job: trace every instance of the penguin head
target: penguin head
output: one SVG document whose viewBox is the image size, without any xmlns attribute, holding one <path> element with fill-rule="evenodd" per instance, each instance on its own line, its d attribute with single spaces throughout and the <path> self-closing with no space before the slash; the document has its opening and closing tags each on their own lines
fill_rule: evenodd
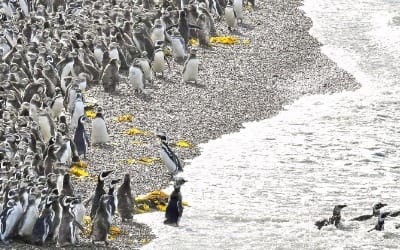
<svg viewBox="0 0 400 250">
<path fill-rule="evenodd" d="M 373 205 L 373 209 L 376 210 L 380 209 L 388 205 L 389 204 L 385 204 L 383 203 L 379 202 Z"/>
<path fill-rule="evenodd" d="M 336 205 L 333 210 L 333 214 L 335 215 L 336 214 L 340 214 L 341 210 L 346 207 L 348 206 L 344 204 L 342 205 Z"/>
<path fill-rule="evenodd" d="M 176 177 L 174 180 L 174 188 L 178 188 L 183 185 L 183 184 L 187 182 L 184 178 L 180 177 Z"/>
<path fill-rule="evenodd" d="M 81 115 L 79 119 L 79 123 L 83 124 L 88 121 L 87 117 L 85 115 Z"/>
<path fill-rule="evenodd" d="M 109 170 L 107 171 L 102 171 L 98 177 L 100 181 L 104 181 L 105 178 L 110 175 L 113 171 L 114 170 Z"/>
<path fill-rule="evenodd" d="M 158 134 L 157 132 L 157 136 L 156 134 L 157 138 L 159 138 L 162 142 L 166 142 L 167 141 L 167 137 L 166 132 L 159 132 Z"/>
</svg>

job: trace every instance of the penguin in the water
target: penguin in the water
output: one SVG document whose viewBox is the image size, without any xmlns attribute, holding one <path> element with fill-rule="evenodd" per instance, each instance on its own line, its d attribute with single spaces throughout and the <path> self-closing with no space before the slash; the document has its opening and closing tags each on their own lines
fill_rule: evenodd
<svg viewBox="0 0 400 250">
<path fill-rule="evenodd" d="M 161 147 L 160 154 L 161 158 L 171 174 L 174 175 L 178 173 L 179 172 L 183 171 L 182 166 L 178 157 L 177 156 L 170 148 L 167 141 L 167 137 L 165 132 L 162 132 L 157 135 L 161 142 Z"/>
<path fill-rule="evenodd" d="M 103 194 L 99 200 L 98 203 L 98 207 L 94 216 L 93 221 L 91 235 L 92 240 L 92 244 L 95 245 L 95 243 L 100 241 L 104 242 L 107 247 L 109 244 L 107 240 L 108 235 L 109 233 L 109 229 L 112 222 L 112 219 L 110 201 L 111 197 L 107 194 Z"/>
<path fill-rule="evenodd" d="M 92 145 L 100 144 L 104 144 L 108 142 L 110 138 L 109 137 L 107 128 L 106 123 L 103 116 L 103 111 L 101 107 L 98 107 L 97 109 L 95 118 L 92 121 L 91 141 Z"/>
<path fill-rule="evenodd" d="M 366 215 L 362 215 L 351 219 L 351 221 L 364 221 L 370 219 L 374 217 L 378 217 L 380 214 L 380 209 L 388 205 L 380 202 L 379 202 L 375 204 L 374 204 L 372 208 L 372 214 Z"/>
<path fill-rule="evenodd" d="M 335 225 L 335 226 L 337 229 L 339 225 L 341 220 L 341 210 L 346 207 L 348 206 L 346 205 L 336 205 L 333 210 L 333 215 L 328 219 L 323 219 L 316 222 L 315 223 L 315 224 L 319 230 L 324 226 L 330 225 Z"/>
<path fill-rule="evenodd" d="M 133 218 L 134 208 L 134 199 L 132 193 L 130 180 L 130 176 L 129 174 L 125 174 L 123 184 L 118 188 L 117 193 L 117 206 L 118 212 L 123 222 L 126 220 L 130 220 Z"/>
<path fill-rule="evenodd" d="M 387 216 L 390 215 L 390 212 L 384 212 L 382 213 L 378 216 L 378 220 L 374 228 L 371 229 L 367 232 L 370 232 L 374 230 L 379 231 L 383 231 L 384 229 L 384 223 Z"/>
<path fill-rule="evenodd" d="M 180 187 L 186 182 L 186 180 L 180 177 L 179 177 L 175 179 L 174 185 L 174 189 L 169 198 L 168 204 L 167 206 L 165 215 L 166 219 L 163 224 L 172 224 L 178 226 L 179 221 L 182 216 L 183 210 L 182 199 L 182 195 L 180 191 Z"/>
<path fill-rule="evenodd" d="M 90 215 L 91 218 L 93 219 L 96 213 L 97 209 L 99 205 L 100 198 L 106 193 L 104 189 L 104 181 L 106 177 L 110 175 L 113 171 L 111 170 L 107 171 L 102 171 L 98 176 L 98 180 L 94 196 L 92 200 L 92 205 Z"/>
<path fill-rule="evenodd" d="M 86 116 L 85 115 L 81 115 L 79 118 L 77 127 L 74 134 L 74 142 L 76 146 L 77 151 L 79 156 L 83 155 L 83 158 L 86 159 L 86 155 L 89 144 L 89 139 L 87 134 L 85 130 L 84 124 L 87 120 Z"/>
<path fill-rule="evenodd" d="M 196 51 L 193 47 L 190 52 L 190 54 L 186 61 L 185 61 L 182 73 L 182 82 L 184 83 L 192 81 L 193 82 L 196 84 L 198 79 L 198 74 L 200 62 L 196 55 Z"/>
</svg>

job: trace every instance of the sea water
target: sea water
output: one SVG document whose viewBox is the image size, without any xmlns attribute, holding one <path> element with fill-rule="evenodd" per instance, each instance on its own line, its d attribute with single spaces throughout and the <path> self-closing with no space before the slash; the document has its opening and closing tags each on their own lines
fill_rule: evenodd
<svg viewBox="0 0 400 250">
<path fill-rule="evenodd" d="M 312 35 L 324 44 L 321 50 L 342 68 L 355 76 L 362 86 L 359 90 L 326 95 L 306 96 L 289 105 L 275 117 L 258 122 L 248 123 L 240 132 L 227 135 L 201 146 L 202 154 L 186 165 L 184 174 L 188 181 L 181 189 L 184 199 L 189 202 L 190 207 L 186 207 L 179 227 L 163 226 L 164 214 L 159 212 L 137 216 L 137 220 L 151 225 L 158 238 L 147 245 L 143 249 L 398 249 L 400 245 L 400 229 L 395 228 L 400 222 L 400 218 L 390 218 L 386 220 L 384 232 L 369 231 L 376 224 L 376 218 L 362 222 L 352 222 L 350 218 L 364 214 L 371 214 L 372 203 L 380 201 L 390 204 L 384 210 L 400 210 L 400 78 L 400 1 L 388 0 L 306 0 L 302 8 L 313 21 Z M 343 222 L 339 229 L 329 226 L 317 231 L 314 221 L 331 215 L 333 207 L 338 204 L 347 204 L 342 213 Z"/>
</svg>

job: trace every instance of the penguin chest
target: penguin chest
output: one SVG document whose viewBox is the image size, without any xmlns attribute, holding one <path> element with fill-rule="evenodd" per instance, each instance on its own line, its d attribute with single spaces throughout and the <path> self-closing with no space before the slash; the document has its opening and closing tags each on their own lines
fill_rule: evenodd
<svg viewBox="0 0 400 250">
<path fill-rule="evenodd" d="M 144 78 L 146 80 L 151 81 L 152 79 L 152 73 L 150 65 L 148 61 L 146 60 L 141 60 L 140 62 L 140 66 L 143 72 Z"/>
<path fill-rule="evenodd" d="M 180 39 L 172 39 L 171 41 L 172 49 L 172 53 L 174 58 L 184 58 L 185 54 L 185 49 L 183 44 Z"/>
<path fill-rule="evenodd" d="M 236 14 L 236 18 L 241 19 L 243 19 L 243 4 L 242 0 L 234 0 L 233 5 L 234 13 Z"/>
<path fill-rule="evenodd" d="M 102 65 L 103 59 L 103 52 L 101 48 L 95 48 L 94 51 L 94 57 L 98 65 Z"/>
<path fill-rule="evenodd" d="M 51 137 L 54 133 L 52 124 L 51 123 L 50 118 L 47 116 L 40 115 L 38 118 L 39 128 L 40 128 L 40 132 L 44 141 L 47 142 L 48 142 Z"/>
<path fill-rule="evenodd" d="M 161 51 L 157 52 L 156 52 L 154 56 L 153 67 L 153 71 L 157 73 L 162 73 L 164 70 L 165 64 L 164 57 L 164 53 Z"/>
<path fill-rule="evenodd" d="M 51 106 L 52 113 L 52 117 L 55 118 L 59 117 L 59 116 L 62 112 L 64 110 L 63 99 L 64 98 L 60 97 L 55 99 L 52 108 Z"/>
<path fill-rule="evenodd" d="M 117 59 L 115 60 L 120 61 L 119 54 L 117 49 L 113 49 L 109 51 L 109 55 L 110 59 Z"/>
<path fill-rule="evenodd" d="M 236 21 L 237 23 L 234 10 L 232 7 L 227 7 L 225 10 L 225 19 L 228 26 L 228 27 L 232 27 L 231 28 L 236 26 Z"/>
<path fill-rule="evenodd" d="M 35 223 L 39 216 L 39 212 L 36 206 L 34 205 L 30 206 L 29 206 L 22 220 L 20 225 L 21 225 L 18 232 L 18 235 L 23 236 L 28 236 L 32 234 L 32 231 Z"/>
<path fill-rule="evenodd" d="M 178 169 L 178 168 L 173 158 L 163 149 L 161 149 L 160 153 L 160 157 L 166 166 L 170 173 L 176 173 Z"/>
<path fill-rule="evenodd" d="M 80 116 L 84 115 L 84 105 L 82 101 L 76 101 L 73 113 L 71 120 L 71 126 L 72 128 L 76 128 L 78 124 L 78 120 Z"/>
<path fill-rule="evenodd" d="M 161 26 L 161 28 L 154 28 L 151 34 L 151 39 L 153 42 L 153 43 L 157 41 L 164 41 L 165 39 L 164 31 Z"/>
<path fill-rule="evenodd" d="M 73 75 L 73 69 L 74 63 L 73 61 L 68 63 L 63 67 L 63 68 L 61 72 L 61 77 L 60 77 L 63 81 L 63 77 L 64 78 L 72 73 Z M 64 83 L 64 87 L 66 87 L 65 85 L 65 81 Z"/>
<path fill-rule="evenodd" d="M 91 141 L 94 144 L 103 143 L 107 143 L 109 140 L 109 136 L 108 134 L 106 125 L 104 120 L 100 118 L 95 118 L 92 122 Z"/>
<path fill-rule="evenodd" d="M 19 221 L 23 215 L 23 211 L 22 206 L 20 203 L 17 203 L 12 209 L 10 213 L 8 215 L 6 221 L 5 230 L 3 233 L 1 238 L 2 240 L 8 238 L 14 230 L 18 224 Z"/>
<path fill-rule="evenodd" d="M 143 73 L 141 69 L 137 67 L 131 67 L 129 73 L 129 80 L 132 85 L 135 89 L 138 89 L 143 90 L 144 88 L 143 77 Z"/>
<path fill-rule="evenodd" d="M 188 61 L 185 68 L 184 67 L 183 76 L 183 80 L 184 82 L 191 81 L 197 81 L 198 77 L 198 73 L 199 61 L 198 59 L 192 59 Z"/>
</svg>

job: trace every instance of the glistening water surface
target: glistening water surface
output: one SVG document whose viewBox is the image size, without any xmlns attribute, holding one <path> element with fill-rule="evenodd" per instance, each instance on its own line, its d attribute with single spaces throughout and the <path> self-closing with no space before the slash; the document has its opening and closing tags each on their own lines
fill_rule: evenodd
<svg viewBox="0 0 400 250">
<path fill-rule="evenodd" d="M 385 210 L 400 209 L 400 154 L 398 150 L 400 143 L 400 88 L 399 83 L 400 27 L 396 17 L 400 15 L 400 1 L 378 0 L 306 0 L 303 8 L 314 23 L 311 33 L 324 44 L 323 51 L 342 68 L 353 74 L 363 86 L 357 91 L 326 95 L 307 96 L 302 98 L 271 119 L 247 124 L 240 132 L 224 136 L 202 146 L 202 154 L 186 166 L 184 175 L 189 181 L 182 188 L 183 197 L 192 207 L 185 208 L 180 227 L 166 226 L 162 224 L 164 213 L 155 213 L 137 216 L 138 220 L 150 224 L 159 237 L 143 249 L 383 249 L 398 249 L 400 242 L 400 229 L 395 229 L 396 224 L 400 224 L 400 218 L 391 218 L 386 221 L 384 232 L 368 232 L 376 222 L 376 218 L 362 223 L 349 221 L 351 217 L 370 213 L 373 202 L 381 201 L 390 204 Z M 343 211 L 343 224 L 340 229 L 330 226 L 317 230 L 313 223 L 318 219 L 330 216 L 335 204 L 348 204 Z"/>
</svg>

